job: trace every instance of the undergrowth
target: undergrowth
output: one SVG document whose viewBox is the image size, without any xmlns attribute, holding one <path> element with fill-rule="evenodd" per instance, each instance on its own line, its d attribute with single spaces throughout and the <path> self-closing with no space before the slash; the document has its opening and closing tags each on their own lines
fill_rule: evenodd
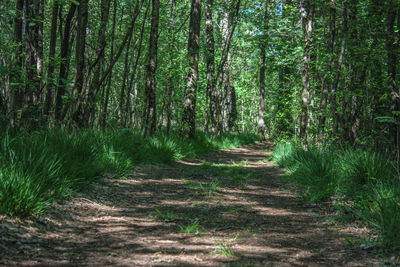
<svg viewBox="0 0 400 267">
<path fill-rule="evenodd" d="M 324 201 L 335 195 L 347 203 L 346 210 L 350 210 L 355 216 L 374 229 L 379 235 L 376 243 L 382 247 L 396 250 L 400 250 L 400 180 L 394 162 L 388 157 L 373 151 L 369 151 L 346 149 L 334 149 L 310 148 L 306 151 L 299 146 L 286 142 L 277 145 L 271 158 L 279 165 L 286 168 L 288 179 L 300 188 L 300 193 L 305 200 L 313 202 Z"/>
<path fill-rule="evenodd" d="M 196 139 L 192 140 L 181 138 L 177 133 L 167 134 L 161 132 L 149 138 L 145 138 L 137 131 L 131 129 L 109 130 L 104 132 L 93 130 L 88 130 L 73 132 L 61 129 L 51 129 L 53 130 L 39 131 L 30 133 L 12 130 L 6 130 L 0 133 L 1 142 L 0 147 L 0 213 L 15 216 L 24 216 L 41 213 L 55 200 L 59 200 L 71 195 L 71 193 L 85 189 L 105 172 L 112 172 L 121 175 L 129 172 L 135 165 L 149 163 L 159 163 L 168 164 L 175 160 L 189 157 L 193 158 L 215 149 L 234 147 L 253 142 L 258 138 L 254 135 L 248 134 L 227 134 L 217 139 L 212 139 L 204 133 L 198 133 Z"/>
</svg>

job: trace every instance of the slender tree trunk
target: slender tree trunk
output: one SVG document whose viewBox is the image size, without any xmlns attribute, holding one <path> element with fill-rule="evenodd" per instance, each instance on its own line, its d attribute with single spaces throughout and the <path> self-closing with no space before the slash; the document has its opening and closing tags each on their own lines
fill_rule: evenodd
<svg viewBox="0 0 400 267">
<path fill-rule="evenodd" d="M 126 47 L 124 63 L 124 68 L 122 84 L 119 101 L 118 106 L 119 120 L 121 124 L 125 127 L 125 125 L 123 125 L 124 118 L 123 109 L 126 97 L 129 97 L 129 95 L 126 96 L 126 93 L 125 93 L 128 81 L 128 76 L 130 69 L 131 66 L 130 61 L 130 49 L 131 45 L 132 35 L 131 35 L 128 40 L 127 47 Z M 134 52 L 133 54 L 132 52 L 132 58 L 133 56 Z"/>
<path fill-rule="evenodd" d="M 260 91 L 259 102 L 258 125 L 258 131 L 259 137 L 263 140 L 265 140 L 265 131 L 264 112 L 264 108 L 265 86 L 265 78 L 266 56 L 266 50 L 268 37 L 269 11 L 269 0 L 265 0 L 265 10 L 263 28 L 263 34 L 260 41 L 261 64 L 260 69 L 260 85 L 259 89 Z"/>
<path fill-rule="evenodd" d="M 334 135 L 339 133 L 339 117 L 337 107 L 337 101 L 336 97 L 342 70 L 344 59 L 344 55 L 346 48 L 347 44 L 346 40 L 347 40 L 348 27 L 347 18 L 347 8 L 345 4 L 343 4 L 343 27 L 341 35 L 342 41 L 341 39 L 341 44 L 340 49 L 336 70 L 335 76 L 332 84 L 331 93 L 331 112 L 333 115 L 333 128 L 332 132 Z"/>
<path fill-rule="evenodd" d="M 320 132 L 320 138 L 322 138 L 324 134 L 325 126 L 326 128 L 327 107 L 329 96 L 329 88 L 331 88 L 332 83 L 332 79 L 329 77 L 332 71 L 332 67 L 334 63 L 334 44 L 336 36 L 336 11 L 334 7 L 336 4 L 336 0 L 331 0 L 331 5 L 329 9 L 329 37 L 327 45 L 327 51 L 329 54 L 329 61 L 326 67 L 326 72 L 323 78 L 322 85 L 322 91 L 320 103 L 319 128 Z"/>
<path fill-rule="evenodd" d="M 207 0 L 206 5 L 205 15 L 206 49 L 207 81 L 207 85 L 206 89 L 207 99 L 209 106 L 207 122 L 207 129 L 209 129 L 208 123 L 211 123 L 211 127 L 210 132 L 214 137 L 217 133 L 217 125 L 219 100 L 218 99 L 218 94 L 216 91 L 215 68 L 215 42 L 214 37 L 213 12 L 213 6 L 214 0 Z"/>
<path fill-rule="evenodd" d="M 23 45 L 23 18 L 24 0 L 16 0 L 16 14 L 14 20 L 14 38 L 16 45 L 15 52 L 16 54 L 15 65 L 12 72 L 10 80 L 11 80 L 11 98 L 12 96 L 11 105 L 11 123 L 14 127 L 16 125 L 19 119 L 21 112 L 23 103 L 24 93 L 22 89 L 22 81 L 23 61 L 22 57 Z"/>
<path fill-rule="evenodd" d="M 398 4 L 395 0 L 390 0 L 389 3 L 387 13 L 387 37 L 386 42 L 388 65 L 387 69 L 388 81 L 389 88 L 391 101 L 391 110 L 393 118 L 393 122 L 390 126 L 390 135 L 393 142 L 396 146 L 396 150 L 397 166 L 400 171 L 400 126 L 399 128 L 400 118 L 398 112 L 400 109 L 400 93 L 398 90 L 396 81 L 397 69 L 397 65 L 399 57 L 398 54 L 399 50 L 398 48 L 398 44 L 396 44 L 395 29 L 395 25 L 396 15 L 400 16 L 400 12 Z"/>
<path fill-rule="evenodd" d="M 234 91 L 225 90 L 225 94 L 223 98 L 222 96 L 224 89 L 231 89 L 230 87 L 224 86 L 228 83 L 226 82 L 231 83 L 230 74 L 230 49 L 234 32 L 238 21 L 241 2 L 241 0 L 237 0 L 235 7 L 233 9 L 232 14 L 225 11 L 224 17 L 222 21 L 223 27 L 223 31 L 222 35 L 224 40 L 221 55 L 221 59 L 218 66 L 217 70 L 216 79 L 217 79 L 216 86 L 216 94 L 214 102 L 215 102 L 217 107 L 216 112 L 217 116 L 216 125 L 217 132 L 220 134 L 222 133 L 225 127 L 227 129 L 228 116 L 229 117 L 227 104 L 233 112 L 236 109 L 231 109 L 234 101 L 232 99 Z M 231 96 L 231 99 L 226 98 Z"/>
<path fill-rule="evenodd" d="M 68 76 L 68 69 L 69 67 L 71 50 L 70 39 L 72 23 L 73 18 L 76 11 L 77 6 L 72 2 L 69 11 L 66 17 L 63 36 L 63 39 L 61 43 L 61 61 L 59 69 L 58 87 L 56 96 L 55 107 L 55 117 L 56 121 L 60 123 L 64 119 L 63 106 L 63 97 L 65 96 L 67 84 Z"/>
<path fill-rule="evenodd" d="M 171 9 L 170 10 L 170 17 L 168 31 L 169 40 L 168 38 L 169 61 L 169 69 L 170 69 L 168 77 L 168 81 L 166 85 L 166 104 L 165 102 L 166 108 L 166 130 L 168 134 L 171 127 L 172 107 L 173 109 L 172 104 L 174 92 L 174 77 L 175 69 L 174 56 L 175 52 L 173 44 L 175 40 L 175 34 L 173 33 L 175 26 L 175 20 L 174 18 L 176 10 L 176 0 L 170 0 Z"/>
<path fill-rule="evenodd" d="M 188 47 L 188 51 L 189 71 L 187 75 L 187 87 L 185 91 L 183 103 L 182 130 L 182 135 L 189 138 L 195 138 L 196 105 L 196 95 L 198 76 L 198 65 L 199 55 L 200 35 L 201 13 L 201 0 L 191 0 L 191 9 L 189 29 Z"/>
<path fill-rule="evenodd" d="M 42 92 L 43 57 L 43 2 L 39 0 L 32 0 L 30 1 L 25 1 L 25 17 L 26 21 L 24 26 L 25 30 L 26 47 L 25 48 L 25 60 L 26 76 L 27 80 L 24 95 L 24 102 L 23 117 L 28 120 L 27 122 L 31 127 L 36 123 L 32 120 L 39 117 L 39 102 L 41 98 Z"/>
<path fill-rule="evenodd" d="M 110 75 L 107 84 L 104 86 L 105 90 L 104 101 L 102 111 L 101 120 L 100 124 L 103 131 L 106 127 L 107 116 L 109 99 L 112 75 Z M 117 0 L 113 0 L 113 13 L 111 37 L 111 48 L 110 57 L 112 61 L 114 54 L 115 32 L 116 24 L 117 4 Z M 106 75 L 107 74 L 103 74 L 103 78 L 101 79 L 105 79 Z M 101 86 L 102 82 L 99 82 L 99 86 Z M 112 69 L 109 71 L 112 72 Z"/>
<path fill-rule="evenodd" d="M 87 103 L 87 109 L 88 111 L 84 113 L 85 115 L 85 121 L 89 121 L 89 116 L 92 117 L 92 121 L 94 121 L 94 113 L 96 104 L 95 102 L 96 96 L 100 88 L 100 80 L 101 70 L 103 69 L 104 59 L 106 44 L 106 32 L 109 19 L 109 13 L 111 2 L 111 0 L 101 0 L 101 6 L 100 27 L 97 36 L 98 41 L 98 45 L 96 54 L 96 58 L 97 62 L 95 62 L 95 66 L 93 68 L 93 77 L 89 89 Z"/>
<path fill-rule="evenodd" d="M 84 102 L 85 92 L 85 80 L 86 66 L 85 62 L 86 38 L 86 31 L 88 20 L 88 10 L 89 0 L 79 0 L 78 14 L 77 37 L 75 51 L 75 71 L 74 84 L 72 94 L 74 96 L 75 100 L 73 104 L 72 117 L 73 122 L 75 122 L 78 127 L 86 126 L 82 104 Z"/>
<path fill-rule="evenodd" d="M 55 79 L 55 72 L 54 74 L 55 66 L 55 57 L 57 37 L 58 17 L 60 6 L 59 1 L 54 1 L 52 10 L 52 14 L 50 36 L 49 58 L 48 59 L 49 63 L 47 73 L 46 97 L 45 98 L 44 115 L 49 117 L 53 102 L 53 97 L 55 85 L 56 84 Z"/>
<path fill-rule="evenodd" d="M 149 52 L 149 61 L 147 67 L 147 77 L 145 91 L 145 103 L 144 126 L 144 132 L 143 130 L 145 136 L 152 136 L 156 129 L 156 78 L 155 78 L 157 66 L 157 62 L 159 27 L 159 10 L 160 4 L 159 0 L 152 0 L 152 13 L 151 24 Z"/>
<path fill-rule="evenodd" d="M 145 31 L 145 27 L 149 10 L 150 8 L 150 0 L 146 8 L 145 14 L 143 18 L 141 27 L 139 41 L 138 50 L 133 67 L 133 69 L 131 73 L 130 82 L 128 88 L 126 105 L 125 106 L 125 114 L 130 117 L 131 111 L 130 113 L 131 104 L 130 97 L 132 89 L 135 83 L 135 79 L 137 74 L 137 70 L 142 53 L 143 43 L 143 38 Z"/>
<path fill-rule="evenodd" d="M 311 55 L 311 45 L 312 29 L 314 17 L 315 3 L 310 0 L 300 0 L 300 11 L 302 22 L 302 26 L 305 37 L 305 44 L 303 58 L 302 62 L 303 66 L 302 75 L 302 95 L 301 110 L 300 133 L 300 138 L 304 144 L 308 143 L 307 142 L 307 128 L 309 117 L 309 113 L 308 106 L 310 103 L 310 88 L 309 75 Z"/>
</svg>

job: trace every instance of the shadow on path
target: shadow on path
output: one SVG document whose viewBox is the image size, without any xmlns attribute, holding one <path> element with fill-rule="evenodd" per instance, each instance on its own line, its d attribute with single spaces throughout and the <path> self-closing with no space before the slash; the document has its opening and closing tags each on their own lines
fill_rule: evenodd
<svg viewBox="0 0 400 267">
<path fill-rule="evenodd" d="M 269 145 L 261 143 L 253 146 L 213 152 L 198 160 L 179 161 L 170 166 L 152 165 L 138 167 L 127 180 L 119 180 L 109 177 L 96 184 L 85 194 L 68 203 L 56 205 L 45 217 L 17 221 L 4 218 L 0 222 L 0 265 L 13 266 L 21 265 L 40 266 L 46 265 L 69 266 L 103 266 L 107 265 L 124 266 L 285 266 L 343 266 L 367 266 L 374 262 L 366 252 L 349 248 L 340 233 L 340 229 L 321 221 L 312 206 L 301 202 L 281 181 L 282 170 L 267 161 Z"/>
</svg>

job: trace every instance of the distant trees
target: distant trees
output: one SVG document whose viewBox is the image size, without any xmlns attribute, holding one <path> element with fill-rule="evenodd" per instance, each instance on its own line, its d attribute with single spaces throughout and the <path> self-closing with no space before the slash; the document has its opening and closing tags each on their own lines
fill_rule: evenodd
<svg viewBox="0 0 400 267">
<path fill-rule="evenodd" d="M 326 1 L 294 0 L 237 0 L 233 1 L 197 0 L 170 0 L 164 3 L 154 0 L 117 1 L 113 0 L 44 1 L 6 0 L 0 2 L 0 124 L 31 129 L 62 126 L 72 128 L 99 127 L 129 127 L 142 129 L 147 136 L 160 129 L 179 129 L 186 137 L 194 137 L 197 129 L 206 130 L 216 137 L 227 131 L 257 131 L 261 138 L 299 138 L 304 145 L 323 142 L 342 142 L 357 146 L 368 145 L 397 153 L 400 159 L 400 101 L 399 78 L 400 0 L 383 1 L 334 0 Z"/>
</svg>

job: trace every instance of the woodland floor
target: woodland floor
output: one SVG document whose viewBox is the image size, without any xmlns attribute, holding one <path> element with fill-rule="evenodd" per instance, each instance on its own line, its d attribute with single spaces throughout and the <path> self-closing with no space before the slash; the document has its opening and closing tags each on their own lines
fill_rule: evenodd
<svg viewBox="0 0 400 267">
<path fill-rule="evenodd" d="M 315 205 L 303 203 L 281 176 L 284 172 L 267 160 L 269 144 L 259 143 L 252 146 L 213 152 L 200 159 L 179 161 L 171 165 L 148 165 L 139 167 L 123 180 L 107 175 L 83 194 L 72 200 L 53 206 L 45 215 L 23 219 L 0 217 L 0 265 L 9 266 L 155 266 L 351 266 L 375 266 L 382 262 L 377 253 L 361 249 L 359 245 L 351 247 L 348 240 L 356 239 L 367 230 L 337 225 L 326 219 L 332 212 L 327 205 Z"/>
</svg>

